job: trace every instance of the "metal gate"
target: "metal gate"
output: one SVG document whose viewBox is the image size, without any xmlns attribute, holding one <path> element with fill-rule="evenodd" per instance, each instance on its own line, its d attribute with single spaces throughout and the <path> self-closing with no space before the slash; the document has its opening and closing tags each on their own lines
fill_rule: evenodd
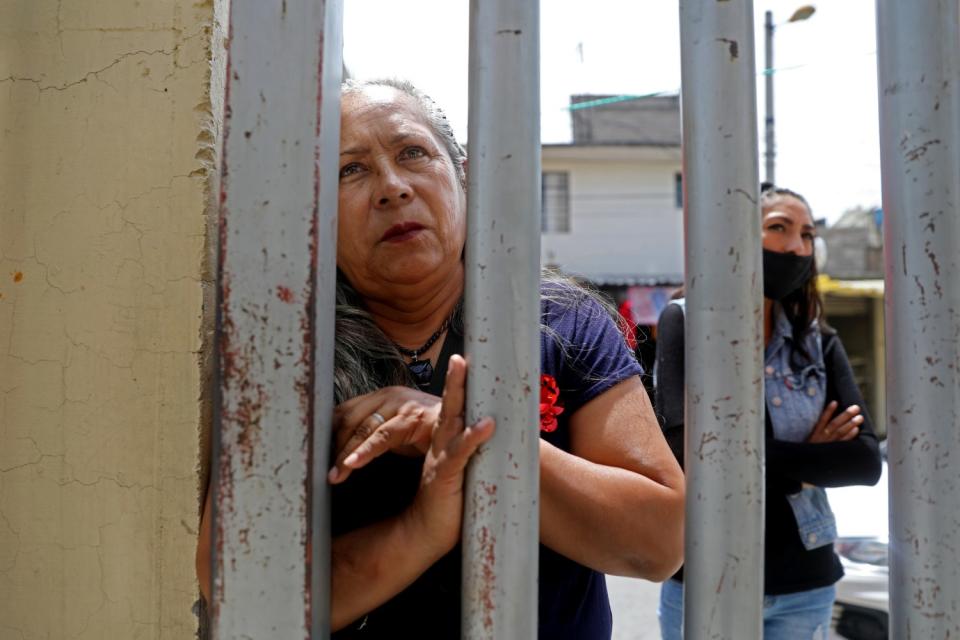
<svg viewBox="0 0 960 640">
<path fill-rule="evenodd" d="M 330 426 L 341 25 L 340 0 L 232 0 L 220 228 L 219 319 L 220 397 L 217 409 L 213 627 L 216 638 L 326 637 L 329 632 L 329 492 L 324 481 Z M 687 333 L 687 452 L 686 634 L 690 638 L 759 638 L 761 626 L 764 457 L 757 137 L 753 7 L 751 0 L 681 0 L 686 245 Z M 877 0 L 887 299 L 887 410 L 890 425 L 892 637 L 946 638 L 960 634 L 960 542 L 956 519 L 960 506 L 956 456 L 960 454 L 960 15 L 957 0 Z M 539 230 L 531 211 L 539 211 L 538 2 L 471 1 L 469 225 L 466 346 L 473 368 L 468 389 L 468 418 L 493 414 L 503 428 L 471 465 L 464 529 L 464 638 L 533 638 L 536 634 L 537 467 L 536 395 L 519 390 L 537 387 Z M 510 313 L 489 317 L 480 311 L 503 296 L 517 301 Z M 522 462 L 520 474 L 505 472 L 509 454 Z M 512 378 L 493 379 L 494 370 L 516 372 Z M 492 230 L 510 225 L 509 239 Z"/>
</svg>

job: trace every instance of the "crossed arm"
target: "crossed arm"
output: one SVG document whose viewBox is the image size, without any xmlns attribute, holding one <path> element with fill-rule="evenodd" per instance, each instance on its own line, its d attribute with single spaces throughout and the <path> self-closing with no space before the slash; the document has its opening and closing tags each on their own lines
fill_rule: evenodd
<svg viewBox="0 0 960 640">
<path fill-rule="evenodd" d="M 541 440 L 541 542 L 561 554 L 601 572 L 663 580 L 682 564 L 684 483 L 682 473 L 665 442 L 638 377 L 621 382 L 580 408 L 570 419 L 571 453 Z M 336 537 L 332 544 L 332 629 L 337 630 L 399 593 L 459 541 L 463 498 L 463 472 L 470 455 L 493 434 L 493 421 L 487 418 L 464 430 L 463 397 L 466 364 L 457 356 L 451 362 L 443 400 L 408 389 L 392 387 L 350 400 L 339 407 L 335 419 L 337 458 L 329 479 L 338 483 L 377 456 L 389 450 L 425 456 L 424 473 L 414 504 L 398 516 Z M 200 531 L 197 566 L 202 592 L 209 599 L 209 496 Z M 367 418 L 377 412 L 387 419 L 382 425 L 371 424 Z"/>
<path fill-rule="evenodd" d="M 876 483 L 882 471 L 877 440 L 869 414 L 863 409 L 864 402 L 840 339 L 833 335 L 824 339 L 824 363 L 827 374 L 827 404 L 806 442 L 790 442 L 774 439 L 769 433 L 766 442 L 766 471 L 796 484 L 807 483 L 826 487 Z M 678 305 L 668 305 L 662 314 L 658 327 L 657 368 L 658 372 L 657 404 L 668 443 L 682 466 L 684 459 L 684 312 Z"/>
<path fill-rule="evenodd" d="M 684 475 L 665 442 L 640 379 L 633 376 L 612 387 L 576 411 L 570 419 L 571 449 L 570 453 L 540 440 L 540 542 L 572 560 L 601 572 L 658 580 L 667 578 L 682 564 L 684 491 Z M 389 388 L 343 403 L 336 462 L 331 477 L 342 483 L 353 469 L 361 467 L 385 451 L 408 451 L 424 441 L 428 430 L 421 424 L 430 411 L 430 397 L 410 390 Z M 376 428 L 362 419 L 376 412 L 386 416 L 388 421 Z"/>
</svg>

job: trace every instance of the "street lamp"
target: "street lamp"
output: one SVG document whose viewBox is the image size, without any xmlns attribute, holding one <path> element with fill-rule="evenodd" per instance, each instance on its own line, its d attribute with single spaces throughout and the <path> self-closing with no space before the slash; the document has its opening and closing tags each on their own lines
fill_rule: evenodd
<svg viewBox="0 0 960 640">
<path fill-rule="evenodd" d="M 765 11 L 765 80 L 766 98 L 765 121 L 765 181 L 775 185 L 775 154 L 774 99 L 773 77 L 774 73 L 773 50 L 773 38 L 775 28 L 772 11 Z M 795 10 L 787 22 L 791 23 L 806 20 L 812 16 L 816 10 L 813 5 L 804 5 Z"/>
</svg>

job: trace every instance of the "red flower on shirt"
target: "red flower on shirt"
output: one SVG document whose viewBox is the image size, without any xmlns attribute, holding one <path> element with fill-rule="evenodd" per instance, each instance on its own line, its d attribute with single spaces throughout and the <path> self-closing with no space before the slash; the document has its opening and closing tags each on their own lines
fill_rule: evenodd
<svg viewBox="0 0 960 640">
<path fill-rule="evenodd" d="M 556 430 L 558 425 L 557 420 L 557 416 L 563 412 L 564 408 L 559 402 L 559 390 L 555 379 L 551 375 L 545 374 L 541 374 L 540 403 L 540 429 L 544 432 L 552 432 Z"/>
</svg>

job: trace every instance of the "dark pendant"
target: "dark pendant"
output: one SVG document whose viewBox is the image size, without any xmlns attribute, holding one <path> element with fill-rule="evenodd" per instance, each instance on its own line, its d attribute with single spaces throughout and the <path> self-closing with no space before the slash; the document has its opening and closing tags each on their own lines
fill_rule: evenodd
<svg viewBox="0 0 960 640">
<path fill-rule="evenodd" d="M 433 374 L 433 368 L 429 360 L 416 360 L 407 364 L 407 367 L 417 384 L 422 387 L 429 385 Z"/>
</svg>

